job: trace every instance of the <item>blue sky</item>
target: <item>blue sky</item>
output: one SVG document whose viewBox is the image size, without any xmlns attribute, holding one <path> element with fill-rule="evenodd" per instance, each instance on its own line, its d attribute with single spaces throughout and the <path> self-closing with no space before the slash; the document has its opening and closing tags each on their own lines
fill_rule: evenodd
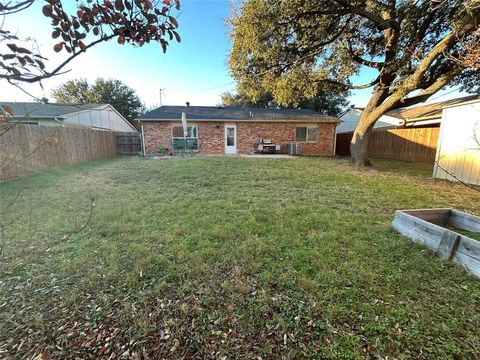
<svg viewBox="0 0 480 360">
<path fill-rule="evenodd" d="M 178 18 L 180 24 L 179 31 L 182 38 L 182 43 L 172 42 L 165 55 L 158 44 L 152 43 L 140 48 L 129 45 L 120 46 L 114 41 L 102 44 L 90 49 L 71 63 L 69 73 L 44 81 L 42 89 L 38 84 L 24 87 L 36 97 L 49 97 L 52 88 L 69 79 L 83 77 L 93 81 L 96 77 L 115 78 L 121 80 L 136 90 L 142 100 L 148 107 L 159 105 L 159 88 L 164 89 L 162 99 L 163 105 L 178 105 L 188 101 L 193 105 L 217 105 L 220 101 L 220 93 L 235 90 L 235 85 L 228 71 L 227 62 L 230 46 L 227 31 L 226 20 L 230 11 L 230 1 L 218 0 L 183 0 L 181 13 Z M 39 1 L 28 10 L 13 16 L 9 16 L 3 28 L 15 31 L 22 36 L 33 36 L 38 42 L 42 54 L 49 58 L 52 66 L 60 61 L 59 55 L 52 52 L 54 40 L 50 38 L 51 29 L 49 20 L 40 13 L 44 1 Z M 18 101 L 29 101 L 29 96 L 3 82 L 0 86 L 1 100 Z M 351 103 L 360 106 L 365 105 L 371 93 L 371 89 L 353 92 L 349 99 Z M 366 72 L 353 79 L 355 84 L 371 81 L 372 74 Z M 437 94 L 438 100 L 445 100 L 459 95 L 454 92 L 443 96 Z"/>
</svg>

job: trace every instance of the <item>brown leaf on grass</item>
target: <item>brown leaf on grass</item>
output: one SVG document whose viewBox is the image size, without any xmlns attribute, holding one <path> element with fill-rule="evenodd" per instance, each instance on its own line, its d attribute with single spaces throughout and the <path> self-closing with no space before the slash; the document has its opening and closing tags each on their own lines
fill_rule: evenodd
<svg viewBox="0 0 480 360">
<path fill-rule="evenodd" d="M 33 360 L 49 360 L 50 358 L 50 351 L 47 349 L 45 349 L 35 357 L 34 356 Z"/>
<path fill-rule="evenodd" d="M 180 345 L 180 343 L 178 339 L 175 339 L 174 341 L 174 345 L 170 350 L 170 352 L 174 352 L 177 351 Z"/>
</svg>

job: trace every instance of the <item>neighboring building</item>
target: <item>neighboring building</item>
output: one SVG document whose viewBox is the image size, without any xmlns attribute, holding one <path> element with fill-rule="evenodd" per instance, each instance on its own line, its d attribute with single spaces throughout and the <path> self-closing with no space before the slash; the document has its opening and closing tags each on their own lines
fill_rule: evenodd
<svg viewBox="0 0 480 360">
<path fill-rule="evenodd" d="M 352 106 L 342 113 L 339 117 L 342 122 L 337 128 L 337 133 L 349 133 L 354 131 L 365 108 Z M 374 124 L 374 129 L 389 128 L 393 128 L 401 125 L 403 121 L 397 117 L 388 115 L 384 115 Z"/>
<path fill-rule="evenodd" d="M 475 99 L 445 106 L 442 113 L 440 131 L 433 175 L 433 177 L 437 178 L 464 182 L 469 184 L 480 185 L 480 96 Z"/>
<path fill-rule="evenodd" d="M 30 102 L 0 102 L 0 110 L 3 106 L 5 112 L 8 107 L 13 113 L 13 117 L 8 121 L 27 124 L 47 126 L 76 126 L 87 127 L 100 130 L 108 130 L 122 132 L 136 132 L 136 130 L 114 107 L 109 104 L 66 104 Z"/>
<path fill-rule="evenodd" d="M 468 96 L 439 102 L 394 110 L 387 113 L 380 118 L 375 124 L 374 129 L 404 128 L 415 127 L 439 127 L 442 117 L 442 109 L 448 106 L 458 105 L 464 103 L 480 98 L 480 96 L 476 95 Z M 351 107 L 339 117 L 343 122 L 337 127 L 337 133 L 346 133 L 353 132 L 360 118 L 364 108 Z"/>
<path fill-rule="evenodd" d="M 198 153 L 209 154 L 250 154 L 258 151 L 258 144 L 267 139 L 273 143 L 280 145 L 277 153 L 287 153 L 287 144 L 295 143 L 300 144 L 303 154 L 310 155 L 334 155 L 336 127 L 340 121 L 337 117 L 324 116 L 312 110 L 290 109 L 276 109 L 221 107 L 189 106 L 185 106 L 162 106 L 141 116 L 137 119 L 143 128 L 146 150 L 147 154 L 158 151 L 160 147 L 166 148 L 168 153 L 172 153 L 183 142 L 182 113 L 186 114 L 188 129 L 188 141 Z"/>
</svg>

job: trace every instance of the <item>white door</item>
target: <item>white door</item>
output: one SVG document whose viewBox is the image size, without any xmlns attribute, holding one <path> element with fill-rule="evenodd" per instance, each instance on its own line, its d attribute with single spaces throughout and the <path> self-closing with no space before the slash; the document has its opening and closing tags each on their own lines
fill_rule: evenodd
<svg viewBox="0 0 480 360">
<path fill-rule="evenodd" d="M 237 138 L 236 129 L 236 125 L 225 125 L 225 154 L 236 154 L 236 148 Z"/>
</svg>

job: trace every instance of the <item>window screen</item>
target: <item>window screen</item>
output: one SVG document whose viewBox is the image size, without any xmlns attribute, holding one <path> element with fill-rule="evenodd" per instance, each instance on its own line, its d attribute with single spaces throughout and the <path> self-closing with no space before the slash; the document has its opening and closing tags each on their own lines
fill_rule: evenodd
<svg viewBox="0 0 480 360">
<path fill-rule="evenodd" d="M 305 127 L 297 127 L 296 130 L 296 141 L 301 142 L 305 142 L 306 140 L 307 128 Z"/>
<path fill-rule="evenodd" d="M 296 138 L 295 138 L 297 142 L 317 142 L 318 140 L 318 126 L 299 126 L 301 127 L 296 127 Z"/>
</svg>

